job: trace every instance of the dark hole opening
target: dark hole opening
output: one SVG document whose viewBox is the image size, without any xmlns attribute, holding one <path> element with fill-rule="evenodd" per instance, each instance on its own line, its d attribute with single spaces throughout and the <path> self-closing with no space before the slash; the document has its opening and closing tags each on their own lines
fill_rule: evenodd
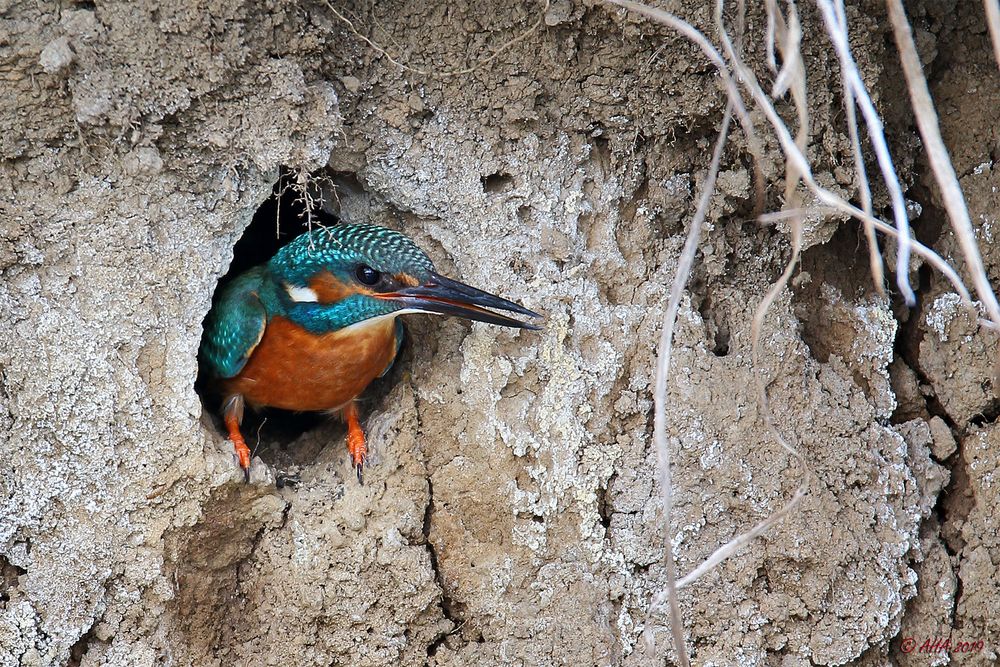
<svg viewBox="0 0 1000 667">
<path fill-rule="evenodd" d="M 354 196 L 364 190 L 353 175 L 322 170 L 311 175 L 311 182 L 323 184 L 322 199 L 319 191 L 310 191 L 312 206 L 308 205 L 302 189 L 296 185 L 296 171 L 282 168 L 269 196 L 259 207 L 233 250 L 233 258 L 226 274 L 220 279 L 213 296 L 213 305 L 224 287 L 246 271 L 269 261 L 276 252 L 312 227 L 337 225 L 340 221 L 337 197 Z M 338 419 L 316 412 L 294 412 L 271 407 L 256 411 L 247 406 L 241 426 L 241 431 L 253 456 L 257 456 L 274 469 L 278 487 L 295 487 L 302 466 L 312 464 L 325 446 L 343 446 L 345 429 Z M 392 368 L 385 376 L 374 381 L 361 396 L 363 422 L 368 409 L 388 392 L 400 375 L 399 369 L 410 355 L 408 335 Z M 195 386 L 219 433 L 227 435 L 222 419 L 222 397 L 213 389 L 211 377 L 200 362 Z M 316 431 L 316 438 L 304 438 L 304 433 Z"/>
<path fill-rule="evenodd" d="M 2 609 L 11 597 L 11 592 L 15 590 L 18 586 L 18 580 L 20 576 L 26 574 L 26 570 L 12 563 L 5 556 L 0 556 L 0 609 Z"/>
<path fill-rule="evenodd" d="M 721 304 L 715 304 L 709 292 L 703 299 L 699 307 L 699 311 L 705 323 L 711 342 L 711 351 L 717 357 L 726 357 L 730 351 L 731 332 L 725 313 L 722 309 Z"/>
<path fill-rule="evenodd" d="M 220 289 L 234 278 L 253 267 L 266 262 L 281 248 L 309 229 L 310 221 L 324 225 L 336 224 L 340 220 L 321 206 L 313 208 L 311 212 L 307 210 L 306 201 L 299 190 L 291 186 L 295 178 L 294 173 L 283 169 L 268 198 L 260 205 L 253 218 L 234 248 L 232 261 L 228 271 L 219 281 Z"/>
<path fill-rule="evenodd" d="M 70 648 L 70 657 L 66 667 L 80 667 L 90 648 L 92 642 L 96 640 L 94 627 L 91 627 L 88 631 L 79 638 Z"/>
<path fill-rule="evenodd" d="M 491 193 L 499 193 L 509 190 L 513 185 L 513 178 L 510 174 L 502 173 L 496 173 L 481 177 L 484 192 Z"/>
</svg>

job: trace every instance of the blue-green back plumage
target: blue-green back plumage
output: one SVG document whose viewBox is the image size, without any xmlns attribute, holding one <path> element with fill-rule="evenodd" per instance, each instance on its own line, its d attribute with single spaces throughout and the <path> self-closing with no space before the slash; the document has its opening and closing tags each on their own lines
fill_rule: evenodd
<svg viewBox="0 0 1000 667">
<path fill-rule="evenodd" d="M 203 362 L 207 363 L 215 375 L 224 378 L 235 377 L 245 365 L 252 351 L 263 335 L 268 317 L 260 295 L 266 271 L 262 266 L 250 270 L 238 277 L 225 287 L 209 314 L 200 351 Z"/>
</svg>

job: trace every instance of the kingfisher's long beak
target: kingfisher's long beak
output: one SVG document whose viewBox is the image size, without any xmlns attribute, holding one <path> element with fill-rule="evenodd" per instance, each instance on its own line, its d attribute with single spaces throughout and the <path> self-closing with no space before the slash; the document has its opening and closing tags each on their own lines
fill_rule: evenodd
<svg viewBox="0 0 1000 667">
<path fill-rule="evenodd" d="M 455 316 L 507 327 L 539 330 L 541 327 L 492 311 L 487 308 L 504 310 L 535 318 L 541 318 L 539 314 L 512 302 L 432 272 L 430 281 L 422 285 L 406 288 L 390 293 L 376 294 L 377 298 L 392 300 L 409 309 L 424 312 Z"/>
</svg>

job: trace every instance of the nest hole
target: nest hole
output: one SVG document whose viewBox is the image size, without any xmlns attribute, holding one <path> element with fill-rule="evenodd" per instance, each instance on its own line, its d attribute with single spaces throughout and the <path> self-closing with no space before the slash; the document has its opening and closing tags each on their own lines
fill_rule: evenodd
<svg viewBox="0 0 1000 667">
<path fill-rule="evenodd" d="M 321 170 L 303 180 L 295 170 L 282 168 L 269 196 L 261 203 L 233 250 L 233 258 L 227 271 L 220 279 L 213 295 L 213 304 L 224 287 L 241 274 L 270 260 L 276 252 L 302 234 L 317 226 L 332 226 L 341 222 L 339 197 L 356 195 L 364 191 L 353 174 Z M 258 456 L 274 470 L 278 487 L 294 486 L 300 472 L 306 467 L 314 464 L 326 446 L 343 446 L 345 428 L 340 421 L 324 413 L 288 411 L 276 408 L 268 408 L 257 411 L 247 407 L 240 429 L 253 456 Z M 221 435 L 228 436 L 221 415 L 223 397 L 213 390 L 211 379 L 201 363 L 195 387 L 212 422 Z M 391 371 L 371 384 L 361 397 L 368 413 L 372 405 L 380 402 L 399 376 L 399 369 L 410 356 L 408 336 Z"/>
</svg>

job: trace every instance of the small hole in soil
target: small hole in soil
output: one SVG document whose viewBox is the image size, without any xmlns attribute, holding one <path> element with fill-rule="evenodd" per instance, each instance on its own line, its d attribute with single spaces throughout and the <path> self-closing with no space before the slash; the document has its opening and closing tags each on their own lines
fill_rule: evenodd
<svg viewBox="0 0 1000 667">
<path fill-rule="evenodd" d="M 491 193 L 499 193 L 507 191 L 513 187 L 513 178 L 510 174 L 502 173 L 495 173 L 482 177 L 481 179 L 484 192 Z"/>
<path fill-rule="evenodd" d="M 719 324 L 714 336 L 714 344 L 712 350 L 713 354 L 718 357 L 723 357 L 728 355 L 730 350 L 730 332 L 727 324 L 723 323 Z"/>
<path fill-rule="evenodd" d="M 8 559 L 0 555 L 0 610 L 10 600 L 11 594 L 18 586 L 18 578 L 22 575 L 26 574 L 26 570 L 11 563 Z"/>
<path fill-rule="evenodd" d="M 318 190 L 312 187 L 308 190 L 313 202 L 310 211 L 294 171 L 282 168 L 271 194 L 259 207 L 250 223 L 234 247 L 232 261 L 226 274 L 220 279 L 212 303 L 225 286 L 247 271 L 270 260 L 276 252 L 312 227 L 337 225 L 341 219 L 330 210 L 339 211 L 338 201 L 320 201 Z M 295 412 L 272 408 L 255 411 L 248 406 L 245 410 L 241 431 L 253 456 L 259 456 L 275 470 L 280 487 L 295 488 L 302 465 L 311 465 L 327 445 L 343 440 L 344 428 L 339 421 L 317 412 Z M 373 405 L 391 389 L 410 347 L 404 344 L 391 371 L 371 384 L 362 396 L 362 422 Z M 204 366 L 200 364 L 196 388 L 220 433 L 227 434 L 221 416 L 222 398 Z M 311 174 L 311 181 L 334 185 L 341 198 L 363 193 L 363 187 L 352 175 L 322 171 Z M 304 433 L 317 431 L 316 437 L 303 438 Z M 324 186 L 323 192 L 329 199 L 331 188 Z"/>
<path fill-rule="evenodd" d="M 730 351 L 731 332 L 724 312 L 714 306 L 711 294 L 707 294 L 703 300 L 699 308 L 708 333 L 711 339 L 711 351 L 717 357 L 726 357 Z"/>
<path fill-rule="evenodd" d="M 93 627 L 78 639 L 70 649 L 70 657 L 66 667 L 78 667 L 82 664 L 83 660 L 91 646 L 96 639 Z"/>
</svg>

